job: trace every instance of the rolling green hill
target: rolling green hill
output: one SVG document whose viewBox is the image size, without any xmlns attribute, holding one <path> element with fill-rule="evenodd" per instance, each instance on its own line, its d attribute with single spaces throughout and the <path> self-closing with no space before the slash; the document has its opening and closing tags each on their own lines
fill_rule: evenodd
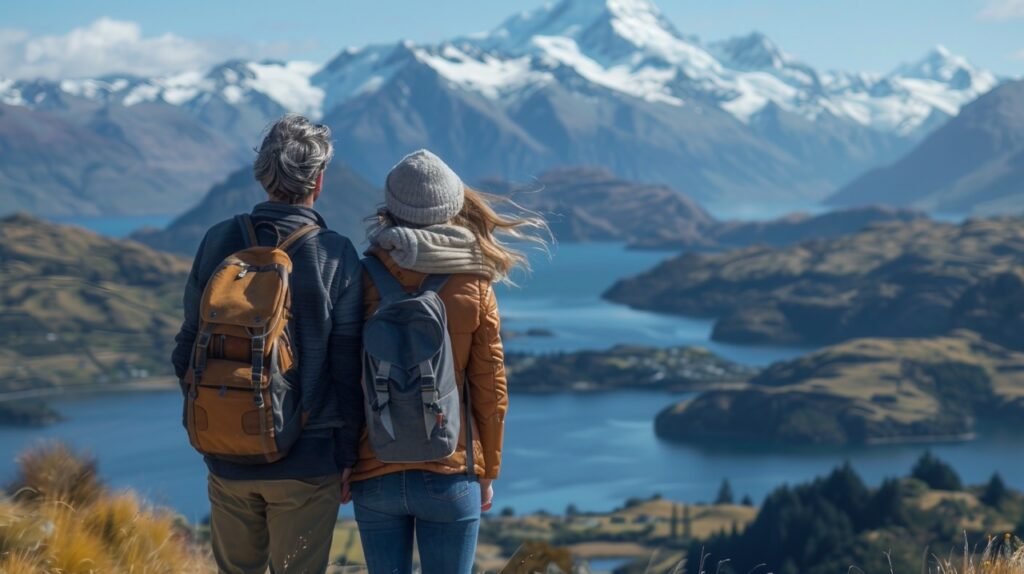
<svg viewBox="0 0 1024 574">
<path fill-rule="evenodd" d="M 181 290 L 189 270 L 189 262 L 171 254 L 157 252 L 134 241 L 109 239 L 82 229 L 50 223 L 24 215 L 13 215 L 0 220 L 0 393 L 60 386 L 135 382 L 172 375 L 168 358 L 178 325 Z"/>
</svg>

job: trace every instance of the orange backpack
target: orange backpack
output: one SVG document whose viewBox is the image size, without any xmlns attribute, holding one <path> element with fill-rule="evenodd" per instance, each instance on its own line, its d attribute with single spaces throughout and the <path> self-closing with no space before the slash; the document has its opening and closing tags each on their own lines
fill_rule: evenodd
<svg viewBox="0 0 1024 574">
<path fill-rule="evenodd" d="M 307 416 L 302 410 L 298 389 L 284 376 L 296 365 L 296 356 L 288 329 L 291 298 L 289 280 L 293 264 L 291 257 L 301 245 L 321 231 L 320 227 L 312 224 L 301 227 L 275 247 L 259 246 L 251 218 L 246 214 L 235 217 L 245 238 L 245 248 L 225 258 L 210 277 L 201 299 L 199 329 L 187 377 L 186 426 L 192 446 L 202 454 L 234 462 L 258 464 L 274 462 L 284 457 L 301 433 Z"/>
</svg>

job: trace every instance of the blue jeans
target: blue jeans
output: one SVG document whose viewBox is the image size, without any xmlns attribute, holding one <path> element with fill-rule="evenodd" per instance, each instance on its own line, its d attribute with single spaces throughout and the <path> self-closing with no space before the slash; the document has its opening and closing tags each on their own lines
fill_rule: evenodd
<svg viewBox="0 0 1024 574">
<path fill-rule="evenodd" d="M 448 475 L 416 470 L 399 472 L 353 483 L 351 493 L 369 574 L 412 574 L 413 534 L 417 540 L 423 574 L 471 574 L 474 562 L 481 510 L 481 489 L 477 479 L 464 474 Z"/>
</svg>

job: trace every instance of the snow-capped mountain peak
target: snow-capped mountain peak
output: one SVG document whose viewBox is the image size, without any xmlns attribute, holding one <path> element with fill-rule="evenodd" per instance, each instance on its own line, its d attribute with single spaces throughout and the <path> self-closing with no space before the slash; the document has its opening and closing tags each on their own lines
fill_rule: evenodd
<svg viewBox="0 0 1024 574">
<path fill-rule="evenodd" d="M 31 107 L 47 107 L 60 106 L 62 98 L 66 96 L 129 106 L 150 102 L 162 102 L 178 106 L 200 106 L 211 98 L 217 97 L 232 105 L 238 105 L 256 99 L 272 102 L 282 109 L 319 117 L 321 113 L 324 96 L 323 90 L 311 84 L 310 79 L 319 67 L 316 63 L 302 61 L 282 62 L 271 61 L 255 62 L 232 60 L 216 66 L 205 72 L 197 70 L 149 78 L 116 75 L 93 79 L 38 80 L 0 81 L 0 102 Z"/>
<path fill-rule="evenodd" d="M 772 41 L 762 33 L 756 31 L 743 36 L 738 36 L 710 44 L 712 52 L 723 64 L 735 69 L 746 70 L 778 69 L 793 61 L 793 57 L 785 53 Z"/>
<path fill-rule="evenodd" d="M 672 25 L 661 15 L 660 11 L 650 0 L 562 0 L 547 4 L 539 8 L 521 13 L 510 18 L 486 37 L 493 41 L 492 47 L 504 47 L 510 50 L 517 50 L 535 36 L 556 36 L 577 39 L 589 29 L 600 24 L 618 24 L 623 30 L 650 29 L 660 29 L 665 32 L 673 33 Z"/>
<path fill-rule="evenodd" d="M 682 36 L 651 0 L 563 0 L 512 17 L 490 33 L 475 41 L 484 48 L 510 54 L 520 54 L 536 49 L 535 39 L 552 37 L 569 39 L 576 43 L 580 51 L 603 66 L 607 66 L 639 61 L 652 56 L 675 63 L 690 59 L 698 60 L 697 65 L 708 66 L 713 65 L 713 59 Z"/>
<path fill-rule="evenodd" d="M 954 54 L 944 46 L 937 45 L 918 61 L 901 65 L 891 74 L 895 76 L 938 82 L 948 85 L 957 90 L 964 90 L 982 93 L 989 90 L 998 83 L 998 79 L 990 72 L 975 67 L 964 57 Z"/>
<path fill-rule="evenodd" d="M 720 108 L 746 124 L 764 109 L 798 115 L 813 122 L 823 115 L 885 132 L 908 134 L 958 112 L 960 107 L 995 86 L 999 79 L 939 45 L 923 58 L 884 75 L 861 72 L 820 73 L 758 32 L 707 44 L 680 33 L 652 0 L 562 0 L 509 18 L 491 32 L 420 46 L 408 41 L 346 49 L 321 68 L 306 62 L 227 62 L 208 71 L 195 71 L 154 78 L 121 77 L 58 82 L 0 80 L 0 102 L 31 106 L 59 105 L 64 95 L 136 105 L 143 102 L 160 101 L 189 108 L 211 101 L 266 110 L 281 108 L 317 117 L 352 99 L 376 93 L 404 70 L 430 68 L 446 85 L 473 93 L 507 107 L 536 88 L 555 83 L 582 94 L 607 91 L 678 108 L 692 102 Z"/>
</svg>

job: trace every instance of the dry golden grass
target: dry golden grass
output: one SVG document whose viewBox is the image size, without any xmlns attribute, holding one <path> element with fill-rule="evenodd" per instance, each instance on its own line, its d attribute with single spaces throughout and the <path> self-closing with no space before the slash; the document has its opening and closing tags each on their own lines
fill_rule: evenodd
<svg viewBox="0 0 1024 574">
<path fill-rule="evenodd" d="M 62 445 L 49 445 L 32 450 L 19 457 L 20 470 L 12 498 L 0 499 L 0 573 L 13 574 L 24 572 L 62 574 L 168 574 L 213 572 L 209 558 L 191 543 L 188 529 L 170 513 L 145 507 L 132 494 L 114 494 L 107 492 L 95 475 L 95 462 L 77 455 Z"/>
<path fill-rule="evenodd" d="M 6 554 L 0 559 L 0 572 L 7 574 L 38 574 L 40 571 L 38 562 L 28 553 L 19 552 Z"/>
<path fill-rule="evenodd" d="M 97 475 L 95 462 L 87 457 L 78 456 L 62 444 L 54 443 L 31 449 L 21 454 L 18 458 L 19 473 L 11 488 L 17 501 L 29 503 L 47 501 L 51 502 L 58 501 L 74 506 L 86 505 L 96 500 L 103 490 Z"/>
<path fill-rule="evenodd" d="M 964 549 L 962 555 L 943 558 L 932 556 L 927 568 L 930 573 L 937 574 L 1024 574 L 1024 543 L 1012 534 L 1007 533 L 1003 535 L 991 537 L 983 551 L 979 553 L 970 551 L 968 544 L 965 539 Z"/>
</svg>

